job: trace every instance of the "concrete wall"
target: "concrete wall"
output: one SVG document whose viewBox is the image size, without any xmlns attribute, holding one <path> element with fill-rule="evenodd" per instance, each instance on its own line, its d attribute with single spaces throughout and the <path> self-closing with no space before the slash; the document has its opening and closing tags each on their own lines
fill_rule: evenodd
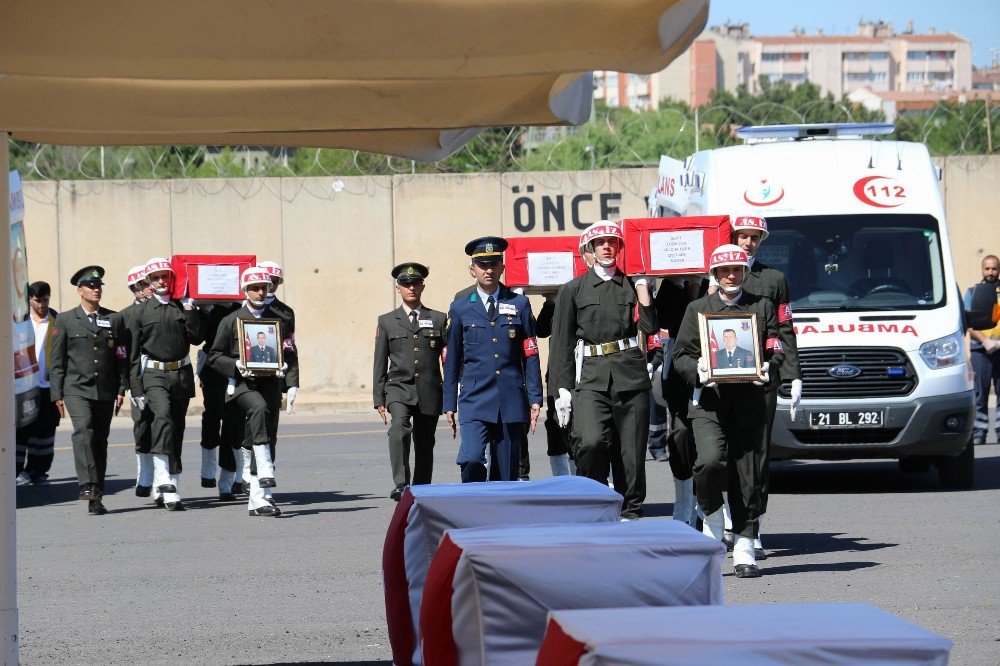
<svg viewBox="0 0 1000 666">
<path fill-rule="evenodd" d="M 130 301 L 124 282 L 128 268 L 153 256 L 180 253 L 248 253 L 283 264 L 287 279 L 280 297 L 295 308 L 302 361 L 303 401 L 365 403 L 370 392 L 372 343 L 376 316 L 399 305 L 389 272 L 394 264 L 411 260 L 427 263 L 431 270 L 424 296 L 427 306 L 446 311 L 455 292 L 471 283 L 464 244 L 477 236 L 495 234 L 504 236 L 575 234 L 597 219 L 645 216 L 645 197 L 656 182 L 655 168 L 610 171 L 290 179 L 25 182 L 26 222 L 30 280 L 46 280 L 53 286 L 53 307 L 62 310 L 75 306 L 79 299 L 67 280 L 79 268 L 95 262 L 108 270 L 105 304 L 118 310 Z M 1000 226 L 994 216 L 1000 205 L 1000 157 L 963 157 L 938 160 L 945 168 L 944 189 L 957 278 L 963 288 L 979 279 L 979 261 L 984 254 L 1000 252 Z"/>
</svg>

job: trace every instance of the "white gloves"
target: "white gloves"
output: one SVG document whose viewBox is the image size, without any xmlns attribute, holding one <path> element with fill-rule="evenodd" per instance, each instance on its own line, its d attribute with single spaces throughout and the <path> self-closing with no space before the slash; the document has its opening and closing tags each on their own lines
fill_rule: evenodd
<svg viewBox="0 0 1000 666">
<path fill-rule="evenodd" d="M 146 398 L 143 396 L 138 397 L 132 397 L 131 400 L 132 404 L 138 408 L 141 412 L 145 409 L 147 402 Z"/>
<path fill-rule="evenodd" d="M 705 387 L 713 388 L 718 385 L 715 383 L 708 383 L 709 370 L 706 362 L 704 358 L 699 358 L 697 367 L 699 383 Z"/>
<path fill-rule="evenodd" d="M 794 379 L 791 383 L 791 396 L 790 417 L 793 422 L 796 417 L 797 410 L 801 402 L 802 394 L 802 379 Z"/>
<path fill-rule="evenodd" d="M 572 410 L 572 397 L 570 391 L 564 388 L 558 388 L 558 396 L 555 401 L 555 405 L 558 425 L 561 427 L 567 427 L 569 423 Z"/>
<path fill-rule="evenodd" d="M 649 377 L 651 381 L 653 376 L 655 368 L 653 364 L 651 363 L 647 363 L 647 373 Z"/>
<path fill-rule="evenodd" d="M 758 381 L 754 381 L 753 384 L 759 386 L 763 386 L 767 384 L 770 380 L 769 373 L 770 363 L 765 363 L 762 367 L 762 379 Z"/>
<path fill-rule="evenodd" d="M 248 369 L 241 361 L 237 361 L 235 365 L 238 372 L 244 378 L 252 378 L 255 376 L 252 370 Z"/>
<path fill-rule="evenodd" d="M 294 405 L 297 395 L 298 387 L 290 387 L 287 389 L 286 400 L 286 413 L 290 415 L 294 413 Z"/>
<path fill-rule="evenodd" d="M 286 372 L 288 368 L 288 364 L 287 363 L 283 363 L 280 369 L 281 370 L 276 371 L 275 376 L 279 378 L 284 378 L 285 376 L 285 372 Z"/>
<path fill-rule="evenodd" d="M 633 285 L 637 287 L 641 285 L 649 286 L 649 279 L 647 276 L 639 275 L 631 278 Z"/>
<path fill-rule="evenodd" d="M 193 309 L 195 305 L 194 299 L 190 297 L 181 300 L 180 302 L 182 306 L 186 309 Z"/>
</svg>

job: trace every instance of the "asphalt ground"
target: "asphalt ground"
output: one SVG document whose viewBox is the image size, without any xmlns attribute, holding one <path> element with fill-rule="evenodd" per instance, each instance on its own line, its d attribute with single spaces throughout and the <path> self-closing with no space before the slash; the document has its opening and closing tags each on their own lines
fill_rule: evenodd
<svg viewBox="0 0 1000 666">
<path fill-rule="evenodd" d="M 172 514 L 133 494 L 135 462 L 128 419 L 115 419 L 105 502 L 111 513 L 101 517 L 88 516 L 74 477 L 68 420 L 60 426 L 51 486 L 18 488 L 18 558 L 21 658 L 24 663 L 180 664 L 319 663 L 370 665 L 390 663 L 380 575 L 381 544 L 393 509 L 385 430 L 373 413 L 349 415 L 283 417 L 278 448 L 275 497 L 285 512 L 279 519 L 248 517 L 245 502 L 219 504 L 216 491 L 199 488 L 198 419 L 189 418 L 181 490 L 189 511 Z M 1000 447 L 994 443 L 977 449 L 976 487 L 968 491 L 941 491 L 935 473 L 901 474 L 893 461 L 776 463 L 764 540 L 770 554 L 759 580 L 739 580 L 731 575 L 731 561 L 724 566 L 726 603 L 767 603 L 813 601 L 866 601 L 953 639 L 952 664 L 996 664 L 1000 640 L 998 549 L 1000 545 Z M 666 517 L 672 512 L 673 489 L 668 464 L 649 461 L 647 516 Z M 456 444 L 442 428 L 436 452 L 435 482 L 457 482 Z M 534 477 L 550 475 L 542 432 L 531 438 Z"/>
</svg>

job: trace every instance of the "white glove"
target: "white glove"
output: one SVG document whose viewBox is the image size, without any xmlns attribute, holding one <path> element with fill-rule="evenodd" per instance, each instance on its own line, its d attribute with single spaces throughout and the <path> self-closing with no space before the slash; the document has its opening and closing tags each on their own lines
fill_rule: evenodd
<svg viewBox="0 0 1000 666">
<path fill-rule="evenodd" d="M 294 405 L 297 395 L 298 387 L 289 387 L 287 391 L 286 398 L 286 413 L 290 415 L 294 413 Z"/>
<path fill-rule="evenodd" d="M 709 373 L 707 364 L 704 358 L 700 358 L 697 367 L 699 383 L 706 387 L 711 388 L 717 386 L 717 384 L 713 382 L 708 384 L 708 379 Z"/>
<path fill-rule="evenodd" d="M 286 372 L 288 368 L 288 363 L 283 363 L 280 369 L 276 371 L 275 376 L 279 378 L 284 378 Z"/>
<path fill-rule="evenodd" d="M 763 386 L 770 382 L 769 371 L 770 363 L 767 363 L 762 366 L 762 376 L 761 380 L 755 381 L 752 383 L 757 386 Z"/>
<path fill-rule="evenodd" d="M 236 368 L 242 377 L 247 378 L 252 378 L 255 376 L 252 370 L 248 369 L 242 362 L 238 361 L 236 363 Z"/>
<path fill-rule="evenodd" d="M 226 393 L 230 396 L 234 395 L 235 391 L 235 379 L 229 378 Z"/>
<path fill-rule="evenodd" d="M 650 380 L 652 380 L 653 374 L 655 369 L 653 364 L 651 363 L 647 363 L 647 373 L 649 377 Z"/>
<path fill-rule="evenodd" d="M 632 276 L 631 279 L 633 285 L 637 287 L 641 285 L 645 285 L 648 289 L 649 285 L 649 277 L 642 275 L 638 275 L 636 276 Z"/>
<path fill-rule="evenodd" d="M 131 398 L 133 403 L 141 412 L 145 409 L 147 402 L 146 398 L 143 396 L 135 398 Z"/>
<path fill-rule="evenodd" d="M 991 354 L 1000 349 L 1000 340 L 992 338 L 986 338 L 983 343 L 983 347 L 988 354 Z"/>
<path fill-rule="evenodd" d="M 791 383 L 791 396 L 790 417 L 793 422 L 796 417 L 797 410 L 801 402 L 802 394 L 802 379 L 794 379 Z"/>
<path fill-rule="evenodd" d="M 560 427 L 567 427 L 569 423 L 572 410 L 572 397 L 570 391 L 564 388 L 558 388 L 558 396 L 555 401 L 555 405 L 557 416 L 557 422 Z"/>
<path fill-rule="evenodd" d="M 193 298 L 187 297 L 180 301 L 181 305 L 186 309 L 193 309 L 195 306 L 195 302 Z"/>
</svg>

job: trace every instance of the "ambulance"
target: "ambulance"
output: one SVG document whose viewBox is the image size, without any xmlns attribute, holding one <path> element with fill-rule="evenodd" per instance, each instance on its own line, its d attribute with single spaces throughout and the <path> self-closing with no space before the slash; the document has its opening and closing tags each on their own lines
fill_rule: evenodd
<svg viewBox="0 0 1000 666">
<path fill-rule="evenodd" d="M 748 126 L 735 131 L 744 144 L 699 152 L 683 161 L 662 157 L 657 185 L 649 200 L 653 216 L 750 215 L 766 217 L 770 234 L 757 252 L 758 260 L 785 273 L 788 282 L 803 379 L 803 398 L 794 420 L 790 416 L 790 381 L 781 383 L 771 445 L 771 459 L 897 458 L 903 471 L 927 471 L 934 465 L 945 488 L 967 488 L 973 484 L 974 456 L 971 440 L 974 410 L 974 392 L 965 334 L 972 313 L 965 312 L 956 281 L 940 184 L 941 174 L 923 144 L 884 139 L 895 127 L 887 123 Z"/>
</svg>

